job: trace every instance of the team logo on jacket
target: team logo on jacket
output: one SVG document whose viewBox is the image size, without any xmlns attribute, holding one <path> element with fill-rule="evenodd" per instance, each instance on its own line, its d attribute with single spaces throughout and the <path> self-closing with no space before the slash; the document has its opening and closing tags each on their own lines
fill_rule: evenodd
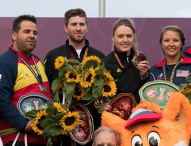
<svg viewBox="0 0 191 146">
<path fill-rule="evenodd" d="M 121 69 L 119 68 L 118 67 L 117 72 L 121 72 Z"/>
<path fill-rule="evenodd" d="M 160 73 L 156 78 L 156 80 L 163 80 L 163 73 Z"/>
<path fill-rule="evenodd" d="M 27 75 L 24 71 L 23 73 L 26 78 L 28 77 L 28 73 Z"/>
</svg>

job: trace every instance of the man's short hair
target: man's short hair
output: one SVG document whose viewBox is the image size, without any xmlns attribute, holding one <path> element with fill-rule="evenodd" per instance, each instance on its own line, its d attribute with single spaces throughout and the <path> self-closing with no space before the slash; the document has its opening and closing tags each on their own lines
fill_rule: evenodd
<svg viewBox="0 0 191 146">
<path fill-rule="evenodd" d="M 37 23 L 36 18 L 32 15 L 21 15 L 17 17 L 13 22 L 13 26 L 12 31 L 15 31 L 17 34 L 21 28 L 20 26 L 21 22 L 26 20 L 29 21 L 30 21 L 36 24 L 37 26 Z"/>
<path fill-rule="evenodd" d="M 105 131 L 110 132 L 114 134 L 116 139 L 115 138 L 117 146 L 120 146 L 120 136 L 118 132 L 111 128 L 105 126 L 101 126 L 94 132 L 93 137 L 93 145 L 96 145 L 97 140 L 96 139 L 99 133 L 103 131 Z"/>
<path fill-rule="evenodd" d="M 65 25 L 68 26 L 69 20 L 71 17 L 77 17 L 75 16 L 84 17 L 87 25 L 88 25 L 87 21 L 87 17 L 85 11 L 83 9 L 77 8 L 75 9 L 71 9 L 65 12 Z"/>
</svg>

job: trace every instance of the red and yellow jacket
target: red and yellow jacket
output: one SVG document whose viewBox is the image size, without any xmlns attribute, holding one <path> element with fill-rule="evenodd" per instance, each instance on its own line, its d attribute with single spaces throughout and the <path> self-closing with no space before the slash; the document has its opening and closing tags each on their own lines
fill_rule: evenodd
<svg viewBox="0 0 191 146">
<path fill-rule="evenodd" d="M 1 119 L 0 123 L 1 127 L 0 129 L 2 130 L 4 129 L 15 128 L 19 131 L 21 131 L 21 133 L 18 139 L 18 141 L 20 140 L 23 134 L 22 131 L 24 129 L 28 121 L 29 120 L 24 117 L 23 117 L 17 108 L 17 101 L 18 103 L 20 97 L 31 93 L 36 93 L 41 94 L 51 99 L 51 92 L 49 86 L 48 80 L 44 71 L 44 70 L 43 66 L 38 57 L 32 54 L 27 58 L 27 57 L 24 53 L 20 52 L 16 52 L 14 48 L 10 46 L 9 50 L 0 56 L 0 111 Z M 42 77 L 43 82 L 47 89 L 47 92 L 43 93 L 39 87 L 39 84 L 37 80 L 30 70 L 29 69 L 21 60 L 17 55 L 17 54 L 26 60 L 27 62 L 33 69 L 36 72 L 34 64 L 32 59 L 32 55 L 37 65 Z M 47 140 L 42 137 L 44 136 L 37 136 L 34 132 L 34 134 L 27 133 L 27 139 L 28 143 L 41 144 L 46 144 Z M 12 134 L 12 135 L 2 138 L 4 145 L 10 141 L 14 141 L 16 134 Z"/>
</svg>

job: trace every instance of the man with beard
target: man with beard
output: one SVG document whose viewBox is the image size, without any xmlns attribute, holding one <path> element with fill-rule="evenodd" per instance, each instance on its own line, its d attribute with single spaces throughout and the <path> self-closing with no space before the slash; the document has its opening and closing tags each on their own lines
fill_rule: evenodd
<svg viewBox="0 0 191 146">
<path fill-rule="evenodd" d="M 66 44 L 65 44 L 54 49 L 48 52 L 46 56 L 44 61 L 45 71 L 49 81 L 51 87 L 51 85 L 54 79 L 58 77 L 58 70 L 56 70 L 54 65 L 55 59 L 59 56 L 63 56 L 67 58 L 67 59 L 74 58 L 80 61 L 81 62 L 85 57 L 93 55 L 98 57 L 102 60 L 105 56 L 103 53 L 97 50 L 90 46 L 88 40 L 86 39 L 85 38 L 88 31 L 89 26 L 87 20 L 86 14 L 83 9 L 76 8 L 78 9 L 74 9 L 68 10 L 65 14 L 65 20 L 64 29 L 67 34 L 68 32 L 68 39 L 66 40 Z M 94 120 L 94 127 L 95 129 L 100 126 L 100 116 L 97 111 L 98 110 L 94 107 L 94 103 L 90 101 L 81 101 L 81 103 L 85 105 L 88 109 Z M 69 146 L 74 144 L 74 142 L 70 140 L 70 137 L 63 136 L 62 140 L 64 144 L 65 145 Z M 87 146 L 91 146 L 91 142 L 85 145 Z"/>
<path fill-rule="evenodd" d="M 0 113 L 1 117 L 0 124 L 1 125 L 0 130 L 12 130 L 14 127 L 18 132 L 11 134 L 11 133 L 6 136 L 2 138 L 3 144 L 5 146 L 18 145 L 23 146 L 27 144 L 29 146 L 46 146 L 48 140 L 41 136 L 37 135 L 32 129 L 31 124 L 34 120 L 29 120 L 20 113 L 22 108 L 19 108 L 27 95 L 36 93 L 42 95 L 48 99 L 52 99 L 48 81 L 42 64 L 37 56 L 32 54 L 32 50 L 33 51 L 37 43 L 38 30 L 37 29 L 37 22 L 35 17 L 30 15 L 21 15 L 14 20 L 13 24 L 12 37 L 13 45 L 11 45 L 7 51 L 0 56 Z"/>
<path fill-rule="evenodd" d="M 51 85 L 54 79 L 58 77 L 58 70 L 56 70 L 54 65 L 55 59 L 59 56 L 63 56 L 67 58 L 67 59 L 74 58 L 80 61 L 80 62 L 87 56 L 95 55 L 101 59 L 102 59 L 106 56 L 103 53 L 90 46 L 89 45 L 89 41 L 85 38 L 88 31 L 89 26 L 87 20 L 86 14 L 83 9 L 76 8 L 78 9 L 74 9 L 68 10 L 65 14 L 65 22 L 64 27 L 63 27 L 65 32 L 68 33 L 68 39 L 66 40 L 66 44 L 65 44 L 54 49 L 48 52 L 48 53 L 45 58 L 44 63 L 45 67 L 45 71 L 47 75 L 50 85 Z"/>
</svg>

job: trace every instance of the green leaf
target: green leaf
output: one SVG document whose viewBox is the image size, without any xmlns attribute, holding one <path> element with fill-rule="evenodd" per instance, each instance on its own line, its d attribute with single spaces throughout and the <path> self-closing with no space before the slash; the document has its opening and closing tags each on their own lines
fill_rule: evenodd
<svg viewBox="0 0 191 146">
<path fill-rule="evenodd" d="M 57 78 L 52 82 L 51 89 L 54 90 L 55 90 L 58 85 L 63 82 L 63 79 L 61 78 Z"/>
<path fill-rule="evenodd" d="M 61 79 L 65 73 L 65 71 L 66 70 L 62 69 L 60 70 L 59 71 L 58 77 L 59 76 Z"/>
<path fill-rule="evenodd" d="M 84 80 L 85 75 L 89 73 L 90 71 L 86 69 L 84 69 L 82 75 L 83 82 Z"/>
<path fill-rule="evenodd" d="M 46 120 L 48 120 L 49 124 L 52 123 L 59 123 L 59 121 L 63 115 L 62 113 L 58 113 L 55 115 L 50 115 L 46 116 Z"/>
<path fill-rule="evenodd" d="M 103 89 L 104 80 L 102 79 L 99 80 L 95 79 L 94 84 L 96 86 L 101 86 Z"/>
<path fill-rule="evenodd" d="M 187 87 L 187 84 L 180 84 L 179 88 L 180 90 Z"/>
<path fill-rule="evenodd" d="M 70 63 L 76 63 L 80 64 L 80 62 L 76 59 L 75 59 L 72 58 L 67 61 Z"/>
<path fill-rule="evenodd" d="M 50 125 L 50 122 L 46 116 L 46 119 L 41 120 L 39 121 L 39 125 L 44 129 Z"/>
<path fill-rule="evenodd" d="M 191 94 L 190 94 L 186 96 L 189 100 L 190 104 L 191 102 Z"/>
<path fill-rule="evenodd" d="M 62 130 L 62 127 L 58 125 L 54 124 L 50 124 L 49 126 L 44 129 L 43 128 L 43 132 L 49 134 L 47 135 L 53 136 L 60 135 Z"/>
<path fill-rule="evenodd" d="M 69 107 L 72 101 L 72 97 L 74 93 L 75 89 L 75 85 L 77 84 L 74 83 L 66 83 L 64 87 L 65 95 L 67 103 L 68 101 Z"/>
<path fill-rule="evenodd" d="M 54 117 L 56 119 L 58 120 L 56 121 L 59 121 L 63 115 L 63 113 L 57 113 Z"/>
<path fill-rule="evenodd" d="M 99 98 L 101 95 L 103 87 L 103 84 L 100 84 L 100 86 L 93 86 L 92 95 L 94 98 Z"/>
<path fill-rule="evenodd" d="M 191 76 L 187 78 L 186 81 L 189 83 L 191 83 Z"/>
<path fill-rule="evenodd" d="M 78 72 L 79 74 L 81 72 L 82 68 L 81 64 L 80 64 L 76 66 L 75 67 L 75 68 Z"/>
<path fill-rule="evenodd" d="M 34 117 L 32 118 L 36 117 L 37 113 L 41 110 L 32 110 L 26 113 L 25 114 L 26 117 Z"/>
<path fill-rule="evenodd" d="M 99 68 L 96 72 L 97 77 L 98 76 L 102 76 L 103 78 L 103 73 L 105 70 L 104 66 L 102 65 L 101 64 Z"/>
<path fill-rule="evenodd" d="M 59 93 L 60 92 L 56 92 L 54 96 L 53 97 L 54 102 L 60 102 Z"/>
<path fill-rule="evenodd" d="M 54 115 L 56 111 L 56 109 L 52 103 L 47 103 L 48 108 L 46 110 L 47 114 L 50 115 Z"/>
<path fill-rule="evenodd" d="M 92 89 L 90 88 L 86 90 L 85 95 L 83 99 L 84 100 L 91 100 L 93 98 L 92 93 Z"/>
</svg>

